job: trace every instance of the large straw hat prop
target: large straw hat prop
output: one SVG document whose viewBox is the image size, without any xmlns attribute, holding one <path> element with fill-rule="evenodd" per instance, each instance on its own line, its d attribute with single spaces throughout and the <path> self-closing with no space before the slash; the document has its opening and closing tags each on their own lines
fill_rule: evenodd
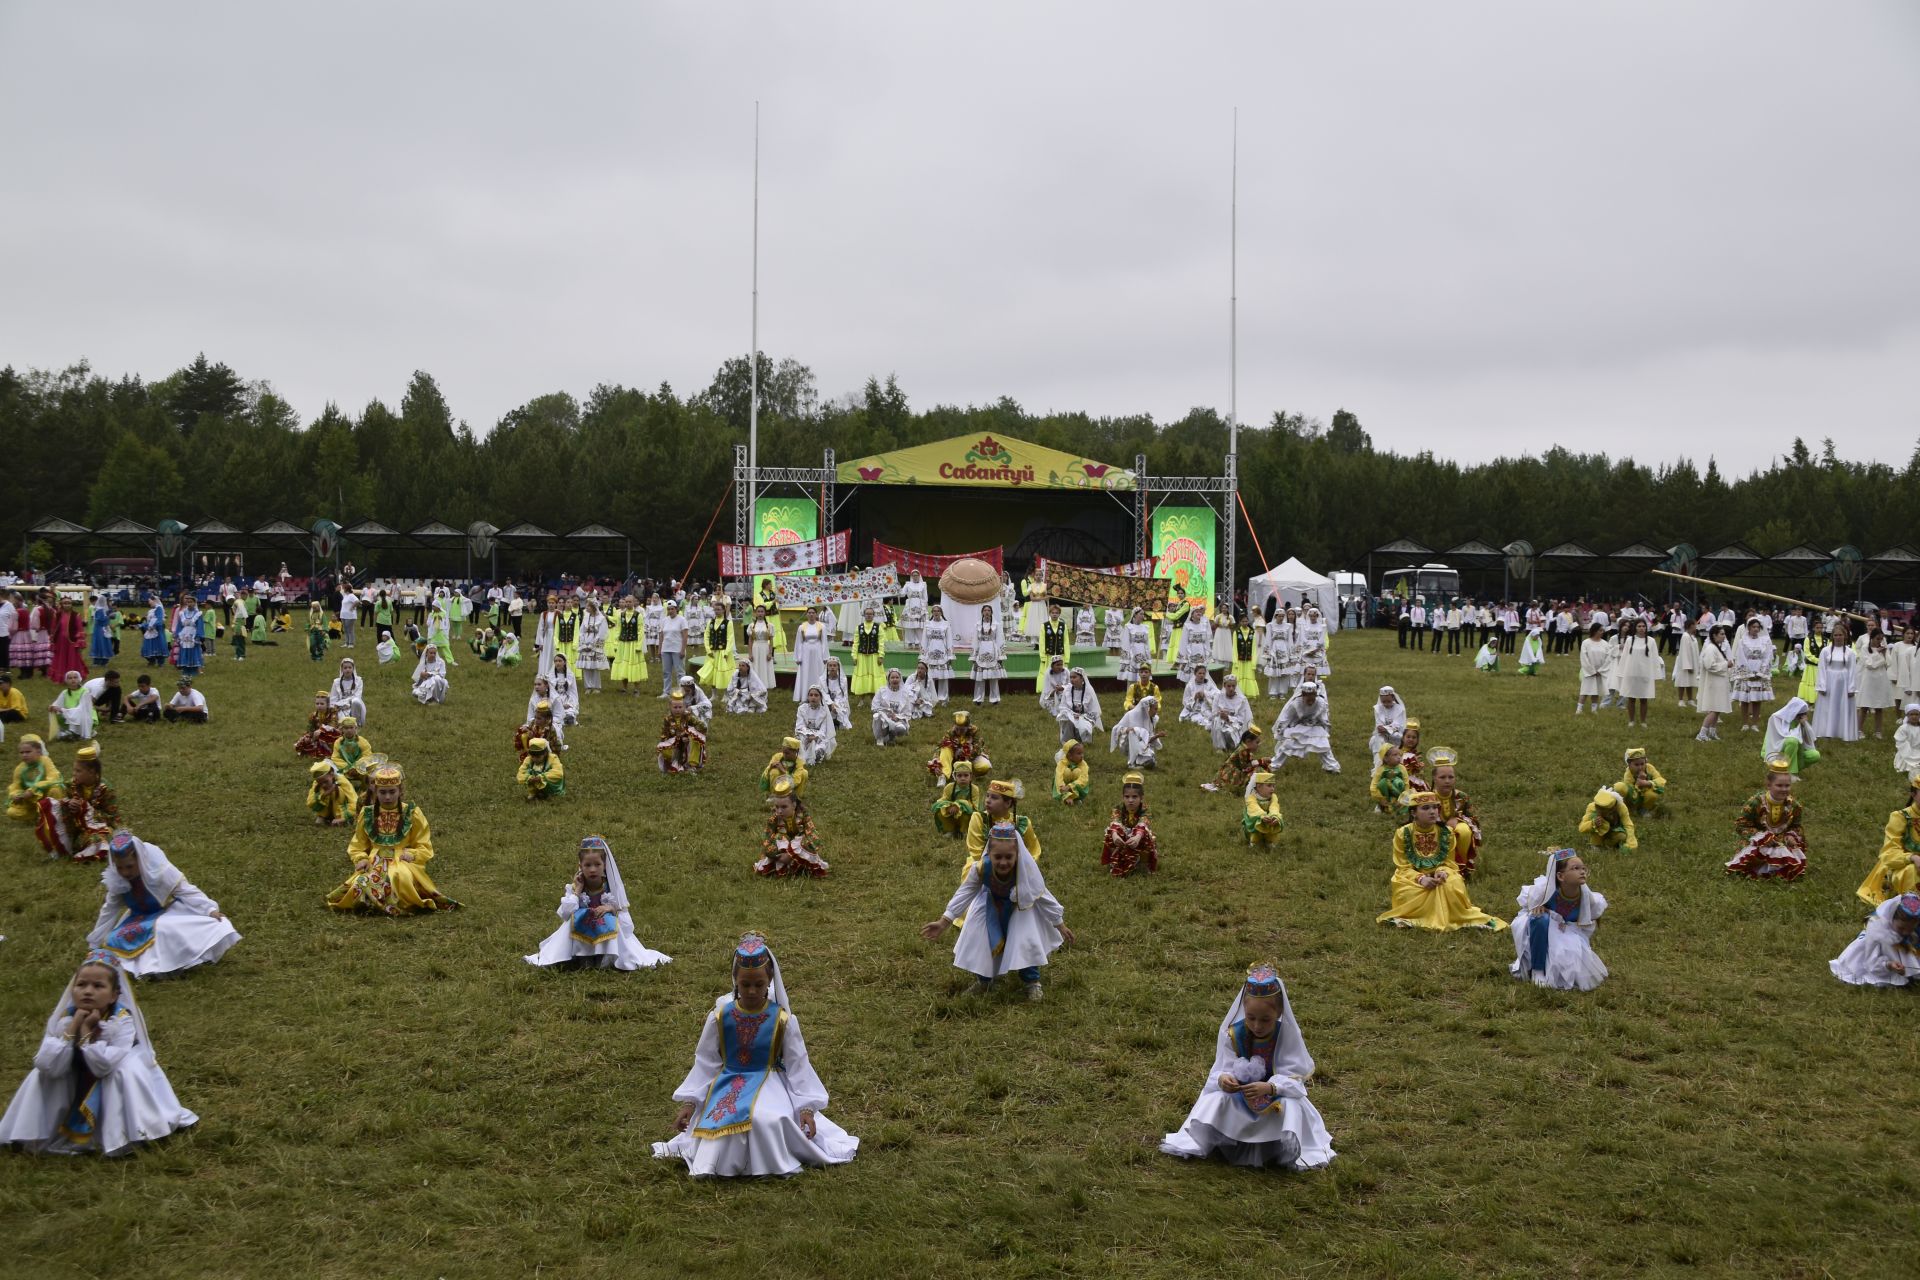
<svg viewBox="0 0 1920 1280">
<path fill-rule="evenodd" d="M 986 561 L 973 557 L 965 557 L 955 561 L 942 573 L 939 584 L 942 597 L 964 604 L 977 605 L 989 603 L 997 599 L 1001 591 L 1001 582 L 998 574 Z"/>
</svg>

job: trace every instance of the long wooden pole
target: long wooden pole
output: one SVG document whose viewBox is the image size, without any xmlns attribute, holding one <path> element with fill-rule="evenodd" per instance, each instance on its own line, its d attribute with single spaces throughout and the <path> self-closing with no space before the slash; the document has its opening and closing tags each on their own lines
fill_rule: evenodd
<svg viewBox="0 0 1920 1280">
<path fill-rule="evenodd" d="M 1723 590 L 1757 597 L 1798 606 L 1821 613 L 1838 612 L 1840 616 L 1855 619 L 1871 625 L 1873 620 L 1863 615 L 1844 611 L 1835 611 L 1824 605 L 1720 581 L 1655 569 L 1651 571 L 1658 576 L 1710 586 Z"/>
</svg>

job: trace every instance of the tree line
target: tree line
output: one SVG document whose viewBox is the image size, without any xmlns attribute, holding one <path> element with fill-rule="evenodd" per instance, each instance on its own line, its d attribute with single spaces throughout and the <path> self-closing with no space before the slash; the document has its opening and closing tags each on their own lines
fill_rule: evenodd
<svg viewBox="0 0 1920 1280">
<path fill-rule="evenodd" d="M 462 529 L 474 520 L 526 520 L 557 533 L 598 521 L 635 537 L 658 574 L 679 574 L 730 483 L 734 445 L 747 437 L 751 369 L 744 355 L 724 361 L 707 387 L 691 394 L 602 383 L 581 399 L 562 391 L 533 398 L 482 432 L 457 419 L 431 375 L 416 371 L 395 407 L 376 399 L 353 415 L 330 403 L 309 422 L 267 384 L 202 356 L 160 381 L 98 375 L 84 362 L 59 371 L 0 369 L 0 438 L 8 443 L 0 480 L 0 535 L 19 536 L 32 521 L 53 515 L 91 526 L 122 515 L 139 521 L 219 519 L 246 530 L 280 517 L 305 527 L 323 515 L 344 525 L 368 518 L 402 531 L 436 519 Z M 1739 539 L 1766 556 L 1803 542 L 1824 548 L 1850 544 L 1872 554 L 1913 538 L 1920 446 L 1904 468 L 1841 459 L 1828 439 L 1815 451 L 1802 441 L 1749 475 L 1725 477 L 1713 458 L 1656 465 L 1563 449 L 1475 464 L 1377 449 L 1356 415 L 1341 408 L 1328 421 L 1288 410 L 1240 429 L 1240 493 L 1268 558 L 1293 555 L 1322 570 L 1362 564 L 1369 549 L 1401 534 L 1438 549 L 1481 537 L 1496 546 L 1523 537 L 1540 549 L 1571 539 L 1604 554 L 1641 540 L 1661 548 L 1683 540 L 1704 552 Z M 807 365 L 760 355 L 760 461 L 767 466 L 817 466 L 830 442 L 840 461 L 960 435 L 999 433 L 1130 468 L 1138 454 L 1157 475 L 1219 474 L 1229 426 L 1217 410 L 1198 406 L 1176 421 L 1028 411 L 1013 399 L 915 410 L 893 376 L 869 378 L 862 392 L 823 401 Z M 1258 570 L 1254 545 L 1241 537 L 1239 575 Z M 711 538 L 694 574 L 713 574 Z M 731 517 L 723 510 L 714 536 L 731 537 Z"/>
</svg>

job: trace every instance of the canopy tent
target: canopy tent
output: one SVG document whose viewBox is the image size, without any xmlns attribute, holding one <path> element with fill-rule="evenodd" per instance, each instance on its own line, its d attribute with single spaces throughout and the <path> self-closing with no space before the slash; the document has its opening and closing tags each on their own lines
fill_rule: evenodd
<svg viewBox="0 0 1920 1280">
<path fill-rule="evenodd" d="M 1506 557 L 1506 552 L 1476 538 L 1446 549 L 1441 555 L 1442 561 L 1453 567 L 1481 570 L 1499 566 Z"/>
<path fill-rule="evenodd" d="M 1329 630 L 1337 630 L 1340 624 L 1338 591 L 1331 579 L 1312 570 L 1296 558 L 1290 556 L 1285 562 L 1262 574 L 1249 578 L 1247 585 L 1247 606 L 1250 612 L 1263 612 L 1266 599 L 1275 595 L 1288 602 L 1298 601 L 1303 609 L 1309 605 L 1319 608 Z"/>
<path fill-rule="evenodd" d="M 374 520 L 369 519 L 360 521 L 339 531 L 339 539 L 373 550 L 382 550 L 406 547 L 412 545 L 408 536 Z"/>
</svg>

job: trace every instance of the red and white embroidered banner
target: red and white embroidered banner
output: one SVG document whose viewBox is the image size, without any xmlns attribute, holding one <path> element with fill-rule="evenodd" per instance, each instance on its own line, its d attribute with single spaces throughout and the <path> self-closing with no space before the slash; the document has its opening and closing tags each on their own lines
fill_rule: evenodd
<svg viewBox="0 0 1920 1280">
<path fill-rule="evenodd" d="M 1035 573 L 1040 579 L 1045 580 L 1047 566 L 1054 565 L 1071 569 L 1083 569 L 1088 571 L 1130 577 L 1148 578 L 1154 576 L 1155 559 L 1150 557 L 1146 559 L 1115 566 L 1103 568 L 1069 565 L 1064 562 L 1052 561 L 1043 556 L 1035 556 Z"/>
<path fill-rule="evenodd" d="M 874 540 L 872 544 L 872 562 L 873 566 L 896 565 L 904 575 L 917 571 L 925 578 L 937 580 L 951 564 L 960 559 L 975 558 L 984 561 L 998 573 L 1003 572 L 1003 548 L 997 547 L 987 550 L 951 555 L 935 555 L 911 552 Z"/>
<path fill-rule="evenodd" d="M 764 546 L 718 543 L 719 568 L 722 577 L 739 577 L 788 574 L 848 562 L 851 535 L 843 530 L 825 539 Z"/>
</svg>

